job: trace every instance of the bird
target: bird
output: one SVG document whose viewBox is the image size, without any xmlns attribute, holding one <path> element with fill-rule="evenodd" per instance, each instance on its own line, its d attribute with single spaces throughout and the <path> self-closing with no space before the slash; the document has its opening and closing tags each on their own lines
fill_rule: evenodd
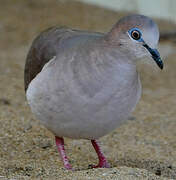
<svg viewBox="0 0 176 180">
<path fill-rule="evenodd" d="M 57 148 L 62 160 L 64 167 L 69 170 L 73 169 L 66 154 L 64 146 L 64 138 L 79 139 L 85 139 L 90 140 L 97 154 L 99 160 L 98 165 L 92 165 L 92 168 L 109 168 L 110 165 L 99 145 L 98 139 L 120 126 L 130 115 L 135 108 L 141 96 L 142 91 L 141 88 L 140 76 L 137 69 L 137 63 L 145 57 L 148 57 L 146 61 L 154 62 L 161 69 L 163 69 L 163 62 L 157 49 L 159 38 L 159 30 L 157 24 L 150 18 L 146 16 L 138 14 L 133 14 L 123 17 L 113 25 L 109 31 L 104 33 L 81 30 L 64 27 L 52 27 L 40 33 L 34 40 L 27 55 L 24 73 L 24 80 L 26 96 L 27 100 L 32 112 L 39 121 L 50 131 L 54 134 Z"/>
</svg>

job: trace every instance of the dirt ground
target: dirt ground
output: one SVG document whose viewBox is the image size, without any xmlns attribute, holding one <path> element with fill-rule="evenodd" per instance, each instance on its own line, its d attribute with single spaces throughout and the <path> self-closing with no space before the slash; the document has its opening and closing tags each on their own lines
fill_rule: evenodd
<svg viewBox="0 0 176 180">
<path fill-rule="evenodd" d="M 28 1 L 20 0 L 0 0 L 0 101 L 0 180 L 47 179 L 76 180 L 97 179 L 118 179 L 122 180 L 131 179 L 176 179 L 176 85 L 175 81 L 176 77 L 176 39 L 171 42 L 163 42 L 161 46 L 161 52 L 165 60 L 165 66 L 162 72 L 154 64 L 154 68 L 150 65 L 140 65 L 141 77 L 143 88 L 143 94 L 141 100 L 132 116 L 125 124 L 106 136 L 100 139 L 104 153 L 111 164 L 112 168 L 108 169 L 89 169 L 89 165 L 97 162 L 97 157 L 89 141 L 83 140 L 74 140 L 66 139 L 66 150 L 75 171 L 65 171 L 56 148 L 53 135 L 38 122 L 31 113 L 26 101 L 23 84 L 23 72 L 26 55 L 33 39 L 39 32 L 51 26 L 64 25 L 75 28 L 99 31 L 103 32 L 108 30 L 124 13 L 118 13 L 82 4 L 77 2 L 60 0 L 32 0 Z M 176 26 L 168 22 L 158 21 L 161 31 L 174 29 Z"/>
</svg>

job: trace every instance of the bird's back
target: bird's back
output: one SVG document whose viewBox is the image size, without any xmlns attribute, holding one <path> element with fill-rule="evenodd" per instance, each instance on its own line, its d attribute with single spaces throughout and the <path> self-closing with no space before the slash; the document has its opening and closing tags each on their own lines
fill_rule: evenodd
<svg viewBox="0 0 176 180">
<path fill-rule="evenodd" d="M 53 27 L 48 29 L 44 31 L 35 39 L 34 40 L 32 44 L 26 59 L 25 69 L 24 73 L 24 77 L 25 91 L 26 91 L 30 83 L 42 69 L 46 63 L 58 54 L 60 48 L 64 46 L 64 48 L 66 48 L 74 45 L 71 43 L 78 43 L 85 40 L 90 38 L 91 37 L 102 36 L 102 33 L 98 33 L 85 31 L 71 29 L 62 27 L 58 28 L 57 27 Z M 74 39 L 72 40 L 66 41 L 66 39 Z M 74 38 L 74 36 L 76 38 L 76 42 Z M 68 45 L 67 41 L 68 42 L 70 43 Z"/>
</svg>

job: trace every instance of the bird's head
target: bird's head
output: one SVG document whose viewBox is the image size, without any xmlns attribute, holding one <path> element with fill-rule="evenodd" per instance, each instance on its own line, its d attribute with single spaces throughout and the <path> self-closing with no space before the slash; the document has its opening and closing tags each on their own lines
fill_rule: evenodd
<svg viewBox="0 0 176 180">
<path fill-rule="evenodd" d="M 114 45 L 118 45 L 123 52 L 132 59 L 140 59 L 146 56 L 151 58 L 149 59 L 153 59 L 160 68 L 163 69 L 163 63 L 160 57 L 160 55 L 157 49 L 157 47 L 159 39 L 159 31 L 157 26 L 155 22 L 151 19 L 145 16 L 141 15 L 131 15 L 123 18 L 118 21 L 107 35 L 110 43 Z"/>
</svg>

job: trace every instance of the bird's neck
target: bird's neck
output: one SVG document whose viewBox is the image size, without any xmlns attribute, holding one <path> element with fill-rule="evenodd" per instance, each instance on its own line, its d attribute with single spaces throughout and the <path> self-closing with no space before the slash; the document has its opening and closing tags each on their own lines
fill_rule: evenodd
<svg viewBox="0 0 176 180">
<path fill-rule="evenodd" d="M 77 86 L 92 97 L 93 96 L 103 88 L 107 87 L 111 88 L 115 87 L 115 89 L 120 88 L 128 89 L 128 87 L 136 88 L 138 86 L 139 80 L 138 74 L 136 70 L 136 65 L 127 59 L 124 58 L 123 55 L 118 53 L 115 49 L 103 46 L 101 43 L 101 47 L 98 45 L 96 45 L 96 48 L 91 46 L 91 50 L 90 48 L 88 53 L 86 50 L 85 53 L 84 60 L 80 59 L 75 59 L 75 62 L 71 62 L 73 63 L 71 67 L 72 68 L 72 72 L 74 72 L 74 79 L 77 83 Z"/>
<path fill-rule="evenodd" d="M 96 67 L 97 65 L 97 69 L 103 68 L 105 72 L 106 71 L 112 71 L 114 70 L 119 73 L 120 72 L 122 71 L 123 72 L 127 75 L 132 76 L 137 74 L 137 71 L 136 66 L 137 60 L 133 59 L 132 58 L 128 56 L 128 52 L 122 51 L 124 50 L 119 47 L 115 46 L 109 46 L 109 43 L 108 45 L 103 42 L 104 43 L 99 43 L 94 49 L 92 53 L 95 57 L 90 59 L 92 59 L 93 63 Z"/>
</svg>

